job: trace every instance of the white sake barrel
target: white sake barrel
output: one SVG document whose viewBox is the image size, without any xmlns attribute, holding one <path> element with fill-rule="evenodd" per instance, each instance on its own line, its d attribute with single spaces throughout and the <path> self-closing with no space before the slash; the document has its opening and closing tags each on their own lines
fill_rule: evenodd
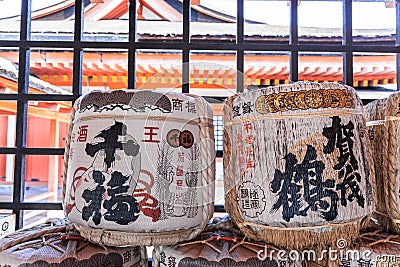
<svg viewBox="0 0 400 267">
<path fill-rule="evenodd" d="M 102 92 L 92 92 L 79 98 L 75 103 L 70 124 L 69 142 L 66 149 L 66 173 L 64 207 L 66 215 L 76 225 L 82 236 L 96 243 L 119 246 L 136 244 L 140 245 L 173 244 L 181 240 L 194 237 L 202 230 L 213 213 L 215 168 L 214 155 L 213 119 L 211 106 L 201 97 L 176 93 L 160 93 L 149 91 L 123 90 Z"/>
<path fill-rule="evenodd" d="M 66 223 L 64 219 L 50 219 L 45 223 L 29 228 L 17 231 L 0 240 L 0 260 L 1 266 L 18 267 L 66 266 L 64 267 L 81 266 L 118 267 L 147 267 L 147 259 L 145 247 L 110 247 L 100 246 L 89 242 L 80 236 L 74 229 L 70 223 Z"/>
<path fill-rule="evenodd" d="M 248 236 L 286 247 L 299 249 L 316 245 L 335 244 L 338 238 L 344 238 L 349 242 L 357 236 L 362 221 L 370 215 L 373 209 L 373 191 L 364 115 L 362 105 L 353 88 L 335 83 L 296 83 L 246 91 L 227 100 L 224 110 L 224 175 L 226 199 L 225 206 L 231 217 Z"/>
</svg>

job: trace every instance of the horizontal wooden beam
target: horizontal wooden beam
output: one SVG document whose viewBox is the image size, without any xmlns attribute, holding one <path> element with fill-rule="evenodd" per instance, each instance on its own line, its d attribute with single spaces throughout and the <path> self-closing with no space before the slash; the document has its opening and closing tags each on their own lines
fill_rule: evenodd
<svg viewBox="0 0 400 267">
<path fill-rule="evenodd" d="M 33 106 L 28 106 L 28 116 L 39 117 L 37 118 L 53 119 L 57 119 L 62 122 L 69 123 L 70 119 L 70 114 L 66 113 L 62 113 L 44 108 L 41 108 Z M 12 101 L 0 101 L 0 109 L 4 112 L 9 112 L 12 114 L 16 114 L 17 105 L 16 102 Z"/>
</svg>

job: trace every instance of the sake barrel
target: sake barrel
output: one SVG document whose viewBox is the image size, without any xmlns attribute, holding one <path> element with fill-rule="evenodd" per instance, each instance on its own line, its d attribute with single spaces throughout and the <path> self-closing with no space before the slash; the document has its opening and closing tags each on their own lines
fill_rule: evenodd
<svg viewBox="0 0 400 267">
<path fill-rule="evenodd" d="M 364 115 L 362 105 L 353 88 L 335 83 L 296 83 L 250 90 L 227 99 L 224 108 L 224 168 L 225 208 L 237 224 L 249 237 L 289 248 L 301 249 L 313 246 L 323 246 L 327 244 L 335 244 L 338 238 L 344 238 L 350 242 L 356 237 L 364 219 L 369 217 L 373 209 L 373 191 L 371 173 L 370 155 L 368 150 Z"/>
<path fill-rule="evenodd" d="M 151 91 L 129 90 L 117 90 L 104 92 L 92 92 L 79 98 L 74 105 L 65 157 L 66 173 L 64 207 L 66 215 L 75 225 L 82 236 L 95 243 L 114 246 L 174 244 L 179 241 L 194 237 L 202 231 L 213 213 L 214 189 L 215 173 L 213 123 L 211 106 L 202 97 L 175 93 L 160 93 Z"/>
<path fill-rule="evenodd" d="M 386 98 L 370 102 L 365 108 L 367 123 L 368 135 L 370 139 L 373 160 L 376 171 L 377 193 L 377 198 L 376 211 L 374 214 L 379 223 L 383 224 L 388 229 L 400 233 L 400 195 L 399 197 L 400 184 L 399 180 L 400 156 L 399 150 L 400 146 L 400 139 L 398 134 L 400 130 L 399 117 L 400 111 L 399 107 L 400 101 L 400 93 L 395 93 Z"/>
<path fill-rule="evenodd" d="M 51 219 L 45 223 L 29 228 L 17 231 L 0 240 L 0 265 L 10 267 L 32 267 L 55 266 L 63 266 L 67 267 L 76 266 L 119 267 L 143 267 L 147 266 L 147 259 L 145 247 L 106 247 L 97 245 L 84 240 L 74 229 L 71 224 L 67 223 L 62 219 Z"/>
<path fill-rule="evenodd" d="M 366 231 L 361 233 L 356 242 L 352 244 L 347 244 L 343 243 L 346 247 L 339 248 L 331 251 L 331 257 L 340 259 L 336 262 L 332 261 L 328 261 L 328 257 L 325 253 L 324 259 L 320 261 L 307 262 L 307 266 L 314 267 L 334 267 L 338 266 L 353 267 L 395 267 L 400 265 L 400 237 L 399 235 L 376 229 L 369 229 Z"/>
<path fill-rule="evenodd" d="M 202 233 L 197 238 L 171 246 L 162 246 L 156 247 L 153 256 L 153 267 L 160 267 L 164 266 L 173 267 L 188 267 L 199 266 L 216 267 L 229 266 L 252 267 L 276 267 L 301 266 L 301 259 L 297 259 L 293 260 L 289 258 L 287 250 L 282 249 L 269 245 L 247 239 L 241 231 L 237 227 L 233 225 L 229 217 L 223 218 L 214 218 Z"/>
</svg>

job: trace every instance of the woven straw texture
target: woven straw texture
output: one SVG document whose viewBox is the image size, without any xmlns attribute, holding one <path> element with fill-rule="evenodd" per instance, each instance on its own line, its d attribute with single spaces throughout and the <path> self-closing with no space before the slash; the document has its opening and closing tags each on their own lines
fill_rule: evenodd
<svg viewBox="0 0 400 267">
<path fill-rule="evenodd" d="M 275 266 L 290 267 L 301 266 L 301 261 L 294 261 L 278 259 L 278 254 L 279 248 L 261 243 L 252 241 L 244 237 L 244 235 L 231 221 L 229 217 L 223 218 L 214 218 L 207 226 L 200 236 L 192 240 L 180 243 L 173 246 L 164 246 L 156 247 L 153 256 L 153 267 L 172 266 L 188 267 L 197 266 L 219 267 L 226 266 L 249 267 Z"/>
<path fill-rule="evenodd" d="M 365 119 L 361 102 L 353 88 L 335 83 L 296 83 L 294 84 L 269 87 L 259 90 L 248 90 L 244 93 L 228 98 L 224 108 L 224 146 L 225 208 L 235 222 L 248 237 L 255 240 L 261 240 L 288 248 L 299 249 L 329 245 L 334 245 L 340 237 L 350 242 L 357 236 L 364 223 L 368 221 L 373 209 L 373 166 L 366 136 Z"/>
<path fill-rule="evenodd" d="M 400 203 L 399 199 L 400 179 L 399 173 L 400 159 L 399 149 L 400 147 L 398 115 L 399 113 L 399 93 L 395 93 L 384 99 L 377 100 L 370 103 L 365 107 L 368 131 L 371 144 L 374 163 L 376 171 L 377 193 L 377 198 L 376 211 L 373 216 L 388 230 L 400 233 L 400 215 L 399 211 Z"/>
<path fill-rule="evenodd" d="M 60 219 L 52 219 L 47 222 L 31 228 L 17 231 L 0 240 L 0 259 L 2 266 L 17 267 L 31 267 L 52 266 L 57 263 L 57 266 L 77 266 L 130 267 L 143 267 L 147 266 L 147 258 L 145 248 L 135 247 L 116 248 L 100 246 L 87 242 L 75 231 L 71 225 Z"/>
<path fill-rule="evenodd" d="M 213 213 L 215 183 L 214 138 L 211 106 L 201 97 L 187 94 L 167 93 L 163 94 L 149 91 L 116 90 L 109 92 L 92 92 L 76 100 L 72 114 L 65 155 L 64 207 L 67 216 L 74 224 L 82 236 L 95 243 L 112 246 L 153 245 L 167 245 L 193 238 L 202 231 Z"/>
</svg>

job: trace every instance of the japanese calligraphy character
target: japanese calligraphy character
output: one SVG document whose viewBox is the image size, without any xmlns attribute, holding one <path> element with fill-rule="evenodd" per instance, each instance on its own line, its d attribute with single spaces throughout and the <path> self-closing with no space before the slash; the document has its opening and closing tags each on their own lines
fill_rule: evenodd
<svg viewBox="0 0 400 267">
<path fill-rule="evenodd" d="M 187 130 L 183 130 L 185 131 L 182 131 L 179 137 L 180 143 L 181 146 L 185 148 L 189 148 L 193 146 L 194 142 L 194 138 L 193 134 L 189 131 Z"/>
<path fill-rule="evenodd" d="M 107 167 L 107 169 L 110 168 L 115 161 L 115 153 L 117 149 L 123 150 L 126 155 L 131 156 L 136 156 L 139 152 L 140 147 L 137 143 L 132 140 L 129 140 L 125 142 L 119 141 L 118 142 L 119 136 L 127 136 L 127 129 L 126 125 L 121 122 L 115 121 L 114 125 L 111 126 L 101 131 L 95 138 L 99 138 L 105 140 L 102 142 L 94 143 L 90 143 L 86 144 L 85 151 L 89 156 L 94 157 L 98 151 L 103 150 L 105 151 L 105 157 L 104 161 Z"/>
<path fill-rule="evenodd" d="M 351 260 L 347 258 L 341 258 L 340 260 L 339 267 L 351 267 Z"/>
<path fill-rule="evenodd" d="M 183 176 L 184 174 L 183 166 L 177 166 L 176 171 L 176 176 Z"/>
<path fill-rule="evenodd" d="M 177 99 L 171 99 L 172 103 L 172 106 L 173 110 L 180 111 L 182 111 L 182 106 L 183 100 Z"/>
<path fill-rule="evenodd" d="M 252 127 L 251 123 L 245 123 L 244 126 L 244 128 L 247 134 L 249 133 L 252 128 Z"/>
<path fill-rule="evenodd" d="M 249 189 L 243 188 L 240 190 L 241 198 L 249 198 Z"/>
<path fill-rule="evenodd" d="M 161 252 L 160 255 L 160 264 L 162 264 L 166 266 L 166 256 L 165 252 Z"/>
<path fill-rule="evenodd" d="M 236 117 L 241 116 L 240 111 L 240 106 L 233 106 L 232 109 L 233 114 L 233 118 Z"/>
<path fill-rule="evenodd" d="M 181 179 L 177 179 L 176 182 L 177 186 L 181 186 L 179 187 L 183 186 L 183 180 Z"/>
<path fill-rule="evenodd" d="M 116 171 L 111 174 L 111 178 L 107 185 L 108 186 L 107 193 L 111 198 L 104 201 L 103 207 L 107 210 L 104 215 L 104 219 L 109 221 L 113 221 L 117 223 L 122 225 L 126 225 L 135 221 L 138 217 L 139 210 L 137 201 L 134 197 L 128 194 L 129 185 L 124 184 L 129 180 L 129 176 L 124 176 L 121 172 Z"/>
<path fill-rule="evenodd" d="M 196 113 L 196 107 L 195 102 L 189 101 L 187 102 L 186 103 L 186 108 L 188 113 Z"/>
<path fill-rule="evenodd" d="M 333 152 L 337 147 L 339 151 L 338 163 L 334 167 L 334 169 L 339 171 L 338 176 L 339 179 L 343 180 L 342 182 L 336 185 L 336 189 L 340 190 L 341 194 L 340 201 L 341 199 L 341 205 L 347 206 L 347 200 L 351 202 L 356 199 L 359 206 L 364 207 L 365 199 L 361 192 L 358 182 L 361 182 L 361 175 L 357 172 L 358 168 L 358 163 L 353 153 L 353 149 L 354 141 L 352 140 L 354 127 L 353 123 L 351 121 L 346 125 L 341 124 L 341 117 L 336 116 L 332 117 L 332 126 L 323 128 L 323 135 L 328 138 L 328 142 L 324 147 L 324 153 L 329 154 Z"/>
<path fill-rule="evenodd" d="M 92 217 L 93 222 L 97 225 L 99 225 L 102 217 L 101 211 L 102 201 L 102 197 L 105 192 L 105 189 L 103 185 L 105 181 L 105 176 L 99 171 L 93 171 L 92 175 L 93 181 L 97 184 L 96 188 L 92 190 L 90 189 L 85 189 L 83 192 L 82 197 L 88 205 L 82 208 L 82 220 L 88 221 Z"/>
<path fill-rule="evenodd" d="M 254 168 L 255 166 L 254 167 L 254 163 L 253 159 L 249 158 L 248 157 L 246 166 L 247 170 L 249 168 Z"/>
<path fill-rule="evenodd" d="M 256 209 L 260 208 L 260 205 L 259 200 L 257 200 L 251 199 L 250 202 L 250 206 L 252 209 Z"/>
<path fill-rule="evenodd" d="M 372 266 L 371 259 L 360 259 L 356 262 L 358 263 L 358 267 L 370 267 Z"/>
<path fill-rule="evenodd" d="M 125 264 L 131 261 L 132 259 L 132 254 L 131 250 L 127 250 L 124 254 L 123 252 L 123 256 L 124 264 Z"/>
<path fill-rule="evenodd" d="M 171 256 L 169 257 L 168 258 L 168 267 L 175 267 L 176 265 L 176 258 L 172 256 Z"/>
<path fill-rule="evenodd" d="M 178 157 L 177 162 L 184 162 L 185 158 L 184 157 L 184 152 L 178 152 Z"/>
<path fill-rule="evenodd" d="M 145 139 L 141 141 L 146 142 L 159 143 L 160 141 L 161 140 L 156 140 L 155 137 L 156 136 L 158 135 L 156 131 L 159 130 L 159 127 L 144 126 L 145 131 L 144 134 L 145 135 L 149 137 L 149 139 Z"/>
<path fill-rule="evenodd" d="M 288 222 L 295 216 L 308 216 L 307 211 L 318 211 L 320 216 L 326 220 L 331 221 L 337 217 L 337 206 L 338 198 L 337 194 L 333 189 L 335 185 L 334 180 L 330 179 L 323 181 L 322 175 L 325 165 L 322 161 L 316 160 L 317 156 L 315 148 L 308 144 L 304 160 L 300 164 L 294 154 L 290 153 L 284 158 L 286 162 L 285 172 L 275 169 L 274 178 L 271 183 L 271 189 L 273 193 L 277 193 L 279 197 L 272 207 L 271 212 L 275 212 L 282 207 L 282 216 L 284 220 Z M 302 203 L 303 199 L 307 205 Z"/>
<path fill-rule="evenodd" d="M 246 138 L 246 143 L 250 145 L 253 144 L 253 136 L 251 135 L 247 135 Z"/>
<path fill-rule="evenodd" d="M 358 163 L 353 153 L 353 145 L 354 143 L 352 139 L 354 136 L 353 129 L 354 131 L 354 125 L 351 121 L 346 125 L 341 124 L 341 118 L 337 116 L 332 117 L 332 126 L 323 128 L 323 135 L 328 138 L 328 143 L 324 147 L 324 153 L 329 154 L 333 152 L 335 148 L 338 148 L 340 153 L 339 159 L 339 163 L 334 166 L 334 169 L 338 170 L 342 169 L 349 159 L 351 163 L 357 171 L 358 167 Z"/>
<path fill-rule="evenodd" d="M 252 199 L 259 199 L 259 193 L 257 189 L 250 189 L 250 192 L 249 197 Z"/>
<path fill-rule="evenodd" d="M 342 183 L 338 183 L 336 187 L 336 188 L 340 190 L 341 194 L 341 205 L 346 206 L 347 206 L 347 200 L 351 202 L 355 199 L 357 199 L 357 202 L 360 207 L 364 207 L 365 199 L 363 195 L 359 186 L 359 182 L 361 181 L 361 177 L 359 173 L 358 172 L 354 172 L 354 170 L 351 165 L 347 165 L 344 171 L 339 172 L 339 178 L 344 178 Z M 348 194 L 347 199 L 346 198 L 346 194 Z M 352 193 L 347 193 L 350 191 Z"/>
<path fill-rule="evenodd" d="M 254 155 L 252 147 L 246 147 L 246 156 L 253 156 Z"/>
<path fill-rule="evenodd" d="M 250 199 L 247 198 L 245 199 L 240 200 L 242 201 L 242 209 L 249 209 L 251 208 L 250 203 Z"/>
<path fill-rule="evenodd" d="M 242 111 L 243 115 L 253 112 L 252 106 L 254 105 L 250 103 L 252 102 L 244 102 L 242 106 Z"/>
<path fill-rule="evenodd" d="M 88 125 L 81 125 L 83 126 L 79 126 L 78 137 L 78 142 L 86 142 L 87 140 L 88 129 Z"/>
</svg>

